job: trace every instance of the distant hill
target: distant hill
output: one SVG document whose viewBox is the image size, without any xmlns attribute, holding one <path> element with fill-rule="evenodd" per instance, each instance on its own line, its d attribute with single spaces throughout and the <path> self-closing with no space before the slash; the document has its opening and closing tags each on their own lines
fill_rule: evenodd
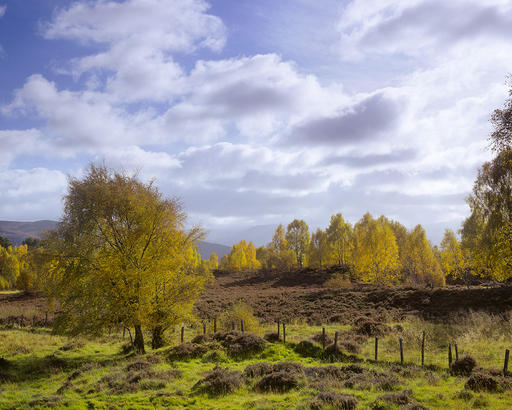
<svg viewBox="0 0 512 410">
<path fill-rule="evenodd" d="M 54 230 L 58 222 L 50 220 L 39 220 L 41 221 L 29 222 L 5 221 L 0 221 L 0 235 L 6 237 L 15 245 L 19 245 L 28 237 L 41 238 L 44 231 Z"/>
<path fill-rule="evenodd" d="M 238 230 L 220 229 L 213 229 L 208 232 L 207 239 L 213 242 L 230 246 L 242 240 L 251 241 L 257 247 L 268 244 L 271 240 L 277 225 L 271 224 L 273 225 L 259 225 Z"/>
<path fill-rule="evenodd" d="M 58 222 L 50 220 L 40 220 L 42 221 L 29 222 L 7 221 L 0 221 L 0 235 L 7 237 L 15 246 L 19 245 L 28 237 L 41 238 L 44 231 L 54 230 Z M 219 259 L 224 255 L 230 252 L 230 247 L 216 243 L 206 242 L 199 242 L 199 249 L 202 259 L 208 259 L 213 251 L 216 253 Z"/>
</svg>

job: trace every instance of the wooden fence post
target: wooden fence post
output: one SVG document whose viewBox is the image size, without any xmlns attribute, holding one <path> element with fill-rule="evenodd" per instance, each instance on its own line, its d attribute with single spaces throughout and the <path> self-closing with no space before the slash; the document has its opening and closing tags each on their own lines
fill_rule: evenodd
<svg viewBox="0 0 512 410">
<path fill-rule="evenodd" d="M 458 360 L 459 360 L 458 350 L 458 346 L 457 343 L 454 343 L 455 357 L 456 362 Z"/>
<path fill-rule="evenodd" d="M 451 344 L 449 344 L 448 349 L 448 356 L 449 368 L 451 368 L 452 362 L 452 353 Z"/>
<path fill-rule="evenodd" d="M 206 332 L 206 324 L 207 323 L 203 322 L 203 333 L 205 336 Z"/>
<path fill-rule="evenodd" d="M 236 330 L 235 329 L 235 323 L 233 320 L 231 323 L 232 327 L 232 331 Z"/>
<path fill-rule="evenodd" d="M 375 337 L 375 361 L 379 360 L 378 359 L 378 341 L 379 341 L 378 337 Z"/>
<path fill-rule="evenodd" d="M 214 333 L 218 332 L 217 331 L 217 320 L 218 319 L 214 318 Z"/>
<path fill-rule="evenodd" d="M 184 342 L 184 334 L 185 328 L 183 325 L 181 328 L 181 344 L 185 343 Z"/>
<path fill-rule="evenodd" d="M 425 331 L 423 331 L 422 336 L 421 353 L 421 366 L 424 366 L 424 358 L 425 340 Z"/>
<path fill-rule="evenodd" d="M 244 332 L 244 322 L 242 319 L 240 323 L 241 327 L 241 332 Z"/>
<path fill-rule="evenodd" d="M 278 341 L 280 338 L 280 321 L 278 318 L 277 323 L 277 331 Z"/>
<path fill-rule="evenodd" d="M 283 329 L 283 343 L 286 343 L 286 327 L 285 322 L 282 323 Z"/>
<path fill-rule="evenodd" d="M 401 365 L 405 364 L 404 363 L 403 348 L 403 342 L 402 338 L 399 339 L 400 351 L 400 357 Z"/>
<path fill-rule="evenodd" d="M 325 328 L 324 326 L 322 329 L 322 345 L 324 351 L 325 349 L 326 339 L 326 335 Z"/>
<path fill-rule="evenodd" d="M 338 349 L 338 332 L 335 332 L 334 343 L 334 351 L 337 351 Z"/>
<path fill-rule="evenodd" d="M 506 349 L 505 354 L 504 364 L 504 368 L 503 372 L 504 376 L 506 376 L 508 372 L 509 353 L 509 349 Z"/>
</svg>

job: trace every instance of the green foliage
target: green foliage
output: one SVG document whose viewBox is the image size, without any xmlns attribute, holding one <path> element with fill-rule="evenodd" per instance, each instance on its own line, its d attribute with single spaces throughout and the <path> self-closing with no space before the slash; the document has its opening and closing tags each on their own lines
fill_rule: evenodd
<svg viewBox="0 0 512 410">
<path fill-rule="evenodd" d="M 210 276 L 197 270 L 199 259 L 194 241 L 202 235 L 197 228 L 189 232 L 184 230 L 185 215 L 177 201 L 164 198 L 152 183 L 144 184 L 135 177 L 117 173 L 106 168 L 91 166 L 83 179 L 71 179 L 65 200 L 64 215 L 59 224 L 57 232 L 50 234 L 45 241 L 47 260 L 42 271 L 46 273 L 44 284 L 48 294 L 60 302 L 60 312 L 57 322 L 58 329 L 74 334 L 81 333 L 97 334 L 110 327 L 135 327 L 135 346 L 140 351 L 144 350 L 142 326 L 162 331 L 184 320 L 190 313 L 194 303 Z"/>
<path fill-rule="evenodd" d="M 286 238 L 287 244 L 288 249 L 292 250 L 295 254 L 297 265 L 302 268 L 306 262 L 306 257 L 310 239 L 308 226 L 305 221 L 296 219 L 287 226 Z"/>
<path fill-rule="evenodd" d="M 354 246 L 352 225 L 344 220 L 340 212 L 338 214 L 331 216 L 330 224 L 326 231 L 328 243 L 330 251 L 330 260 L 335 264 L 340 265 L 344 265 L 349 263 Z"/>
</svg>

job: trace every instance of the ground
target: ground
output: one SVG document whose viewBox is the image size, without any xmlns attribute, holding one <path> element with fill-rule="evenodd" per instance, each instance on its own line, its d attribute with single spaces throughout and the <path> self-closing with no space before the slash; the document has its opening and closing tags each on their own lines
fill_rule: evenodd
<svg viewBox="0 0 512 410">
<path fill-rule="evenodd" d="M 130 338 L 119 329 L 100 338 L 72 338 L 51 334 L 52 313 L 47 318 L 44 300 L 33 295 L 13 292 L 0 294 L 0 409 L 35 408 L 195 408 L 199 409 L 344 408 L 380 409 L 397 408 L 485 408 L 508 409 L 512 402 L 512 378 L 503 374 L 503 358 L 512 337 L 512 329 L 508 317 L 511 293 L 509 287 L 449 287 L 441 289 L 387 288 L 365 285 L 355 285 L 348 289 L 329 289 L 324 286 L 326 272 L 304 272 L 300 274 L 270 274 L 263 277 L 248 274 L 220 275 L 198 304 L 197 312 L 207 323 L 205 337 L 201 320 L 185 327 L 185 344 L 180 343 L 180 328 L 169 333 L 169 345 L 139 357 L 126 350 Z M 251 327 L 244 333 L 222 328 L 221 313 L 240 298 L 252 307 L 260 323 L 247 320 Z M 276 337 L 276 318 L 286 319 L 286 343 Z M 422 332 L 425 332 L 424 365 L 421 365 Z M 219 317 L 217 334 L 213 335 L 212 317 Z M 399 339 L 403 340 L 404 364 L 400 363 Z M 453 363 L 450 371 L 448 360 L 448 348 L 452 349 Z M 374 357 L 376 336 L 378 340 L 378 361 Z M 455 344 L 459 358 L 464 360 L 455 363 Z M 337 331 L 338 337 L 337 349 L 332 345 Z M 324 350 L 322 332 L 324 327 L 326 334 Z"/>
</svg>

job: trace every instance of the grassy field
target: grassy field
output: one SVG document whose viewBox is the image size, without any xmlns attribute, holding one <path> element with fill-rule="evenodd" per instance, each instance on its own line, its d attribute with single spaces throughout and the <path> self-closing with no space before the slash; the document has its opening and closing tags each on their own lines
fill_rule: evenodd
<svg viewBox="0 0 512 410">
<path fill-rule="evenodd" d="M 234 354 L 233 345 L 217 340 L 196 341 L 203 344 L 185 344 L 186 350 L 168 347 L 149 352 L 146 356 L 137 357 L 121 351 L 128 339 L 116 334 L 97 339 L 72 339 L 51 334 L 47 328 L 5 328 L 0 330 L 0 401 L 1 409 L 36 408 L 164 408 L 233 409 L 314 408 L 351 408 L 356 398 L 359 408 L 381 409 L 394 408 L 485 408 L 508 409 L 512 406 L 512 393 L 509 380 L 488 369 L 502 368 L 504 351 L 511 339 L 510 323 L 485 314 L 470 314 L 455 325 L 434 324 L 413 318 L 403 323 L 375 324 L 383 332 L 379 339 L 379 361 L 373 361 L 374 337 L 365 337 L 356 326 L 326 326 L 327 335 L 332 338 L 335 331 L 339 332 L 339 345 L 357 353 L 349 354 L 346 349 L 326 356 L 319 343 L 299 343 L 321 333 L 321 326 L 287 325 L 287 343 L 269 343 L 250 354 Z M 460 353 L 470 354 L 486 372 L 481 372 L 487 379 L 471 388 L 465 386 L 470 376 L 452 376 L 448 370 L 447 343 L 458 343 Z M 420 366 L 421 331 L 426 331 L 425 366 Z M 398 337 L 403 339 L 405 364 L 399 365 Z M 203 331 L 199 329 L 186 329 L 186 343 Z M 277 330 L 273 326 L 254 329 L 260 335 Z M 178 346 L 179 331 L 172 334 L 171 346 Z M 249 366 L 265 362 L 267 373 L 261 371 L 262 365 L 251 371 Z M 242 351 L 245 351 L 243 336 L 239 334 Z M 222 368 L 209 375 L 216 366 Z M 269 365 L 286 362 L 273 368 Z"/>
</svg>

